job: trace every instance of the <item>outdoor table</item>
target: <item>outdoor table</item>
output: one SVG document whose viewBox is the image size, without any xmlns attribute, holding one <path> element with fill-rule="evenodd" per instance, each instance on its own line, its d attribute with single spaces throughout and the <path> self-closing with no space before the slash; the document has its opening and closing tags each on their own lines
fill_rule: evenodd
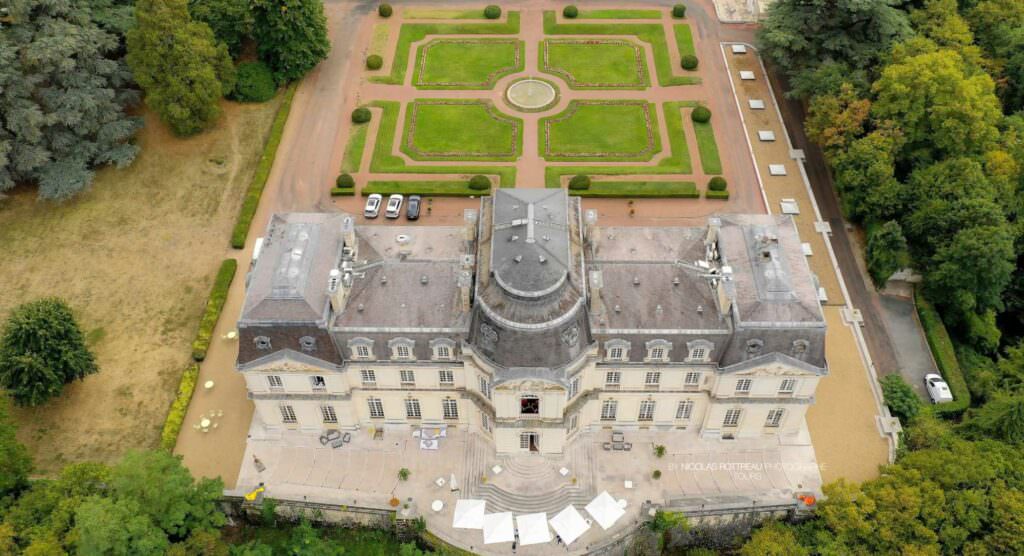
<svg viewBox="0 0 1024 556">
<path fill-rule="evenodd" d="M 443 477 L 439 477 L 439 478 L 435 480 L 435 484 L 439 487 L 443 487 L 444 486 L 446 481 Z"/>
<path fill-rule="evenodd" d="M 624 488 L 628 489 L 632 489 L 633 487 L 633 482 L 629 480 L 625 480 L 627 481 L 624 481 Z"/>
<path fill-rule="evenodd" d="M 215 384 L 213 380 L 209 380 L 204 383 L 204 389 L 209 390 L 213 388 Z"/>
<path fill-rule="evenodd" d="M 624 442 L 624 434 L 620 432 L 613 432 L 611 437 L 613 443 L 620 443 Z"/>
<path fill-rule="evenodd" d="M 444 503 L 440 500 L 434 500 L 431 505 L 431 509 L 435 512 L 439 512 L 443 509 L 444 505 Z"/>
<path fill-rule="evenodd" d="M 205 428 L 209 428 L 211 424 L 211 422 L 209 418 L 203 417 L 200 422 L 200 427 Z"/>
<path fill-rule="evenodd" d="M 561 467 L 559 471 L 560 475 L 564 477 L 565 476 L 567 476 L 570 470 L 567 468 L 565 467 Z"/>
</svg>

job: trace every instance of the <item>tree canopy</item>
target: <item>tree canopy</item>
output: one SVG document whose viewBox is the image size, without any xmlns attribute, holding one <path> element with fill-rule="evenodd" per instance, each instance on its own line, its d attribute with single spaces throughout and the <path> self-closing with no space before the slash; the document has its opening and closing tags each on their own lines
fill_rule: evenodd
<svg viewBox="0 0 1024 556">
<path fill-rule="evenodd" d="M 5 497 L 16 494 L 27 485 L 28 475 L 32 467 L 32 462 L 25 446 L 20 443 L 15 436 L 16 430 L 8 415 L 7 401 L 4 397 L 0 397 L 0 511 L 4 506 L 3 501 Z M 0 553 L 3 553 L 3 541 L 0 540 Z M 0 534 L 0 538 L 4 535 Z"/>
<path fill-rule="evenodd" d="M 223 42 L 232 57 L 237 57 L 241 52 L 243 42 L 252 32 L 253 19 L 248 0 L 189 0 L 188 10 L 193 19 L 209 26 L 217 40 Z"/>
<path fill-rule="evenodd" d="M 260 58 L 271 68 L 278 82 L 282 83 L 300 78 L 326 57 L 330 49 L 325 18 L 321 0 L 252 0 L 251 4 L 254 20 L 254 37 L 257 41 Z"/>
</svg>

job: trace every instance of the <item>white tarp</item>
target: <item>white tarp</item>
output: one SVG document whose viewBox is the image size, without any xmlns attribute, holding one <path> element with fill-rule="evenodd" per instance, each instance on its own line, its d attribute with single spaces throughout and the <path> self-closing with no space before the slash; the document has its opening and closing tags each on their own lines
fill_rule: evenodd
<svg viewBox="0 0 1024 556">
<path fill-rule="evenodd" d="M 606 491 L 600 494 L 585 507 L 585 510 L 606 530 L 613 526 L 616 521 L 625 513 L 614 498 Z"/>
<path fill-rule="evenodd" d="M 527 545 L 551 542 L 552 538 L 548 525 L 546 513 L 533 513 L 516 516 L 515 518 L 519 536 L 519 541 L 521 545 Z"/>
<path fill-rule="evenodd" d="M 483 517 L 483 530 L 484 544 L 511 542 L 515 541 L 515 532 L 513 522 L 513 514 L 510 512 L 500 512 L 502 513 L 488 514 Z"/>
<path fill-rule="evenodd" d="M 455 476 L 453 472 L 450 476 L 449 483 L 450 489 L 451 491 L 455 491 L 459 490 L 459 487 Z"/>
<path fill-rule="evenodd" d="M 551 526 L 566 545 L 567 546 L 587 531 L 590 526 L 573 506 L 569 505 L 549 521 Z"/>
<path fill-rule="evenodd" d="M 452 528 L 477 529 L 482 529 L 484 525 L 485 504 L 485 500 L 469 499 L 461 499 L 456 501 Z"/>
</svg>

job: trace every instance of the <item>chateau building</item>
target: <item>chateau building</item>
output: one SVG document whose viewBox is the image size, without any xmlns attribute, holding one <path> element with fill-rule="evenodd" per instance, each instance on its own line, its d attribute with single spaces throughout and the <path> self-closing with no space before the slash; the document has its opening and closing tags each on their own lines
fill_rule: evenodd
<svg viewBox="0 0 1024 556">
<path fill-rule="evenodd" d="M 245 303 L 238 325 L 240 344 L 237 369 L 244 374 L 263 434 L 271 436 L 303 431 L 403 428 L 432 425 L 469 428 L 491 438 L 498 453 L 526 452 L 558 453 L 580 431 L 608 428 L 696 429 L 704 439 L 799 435 L 819 379 L 828 373 L 824 354 L 825 324 L 815 284 L 791 218 L 772 215 L 725 215 L 708 219 L 706 227 L 601 227 L 594 212 L 583 213 L 579 199 L 554 189 L 499 189 L 493 197 L 482 197 L 480 209 L 466 211 L 463 226 L 440 227 L 375 225 L 359 226 L 347 214 L 274 214 L 249 275 Z"/>
</svg>

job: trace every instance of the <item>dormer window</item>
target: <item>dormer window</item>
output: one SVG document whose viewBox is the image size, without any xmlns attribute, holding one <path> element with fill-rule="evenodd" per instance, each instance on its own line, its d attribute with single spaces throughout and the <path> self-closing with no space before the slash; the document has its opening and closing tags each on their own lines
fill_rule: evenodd
<svg viewBox="0 0 1024 556">
<path fill-rule="evenodd" d="M 370 360 L 374 359 L 373 352 L 373 341 L 366 338 L 354 338 L 347 343 L 350 350 L 352 358 L 356 360 Z"/>
<path fill-rule="evenodd" d="M 653 340 L 646 343 L 647 355 L 646 362 L 668 362 L 672 344 L 665 340 Z"/>
<path fill-rule="evenodd" d="M 254 338 L 254 344 L 257 349 L 262 350 L 267 350 L 271 349 L 271 339 L 267 336 L 258 336 Z"/>
<path fill-rule="evenodd" d="M 415 343 L 411 340 L 406 338 L 397 338 L 388 342 L 388 346 L 391 351 L 391 358 L 399 360 L 414 360 L 413 351 Z"/>
<path fill-rule="evenodd" d="M 606 354 L 605 359 L 608 361 L 626 361 L 628 358 L 629 343 L 624 340 L 610 340 L 605 343 Z"/>
<path fill-rule="evenodd" d="M 712 352 L 714 348 L 714 344 L 712 342 L 705 340 L 697 340 L 687 343 L 687 347 L 688 353 L 686 362 L 701 363 L 709 361 Z"/>
<path fill-rule="evenodd" d="M 430 341 L 430 346 L 432 353 L 433 360 L 440 360 L 449 361 L 454 358 L 454 352 L 455 342 L 449 339 L 444 338 L 441 338 Z"/>
<path fill-rule="evenodd" d="M 746 352 L 748 358 L 752 358 L 756 357 L 760 355 L 762 351 L 764 346 L 764 342 L 759 339 L 751 339 L 746 342 Z"/>
<path fill-rule="evenodd" d="M 303 352 L 310 353 L 316 351 L 316 339 L 311 336 L 304 336 L 299 339 L 300 348 Z"/>
<path fill-rule="evenodd" d="M 810 344 L 807 340 L 801 339 L 795 340 L 792 344 L 791 353 L 794 358 L 802 360 L 806 355 L 807 351 L 809 350 Z"/>
</svg>

